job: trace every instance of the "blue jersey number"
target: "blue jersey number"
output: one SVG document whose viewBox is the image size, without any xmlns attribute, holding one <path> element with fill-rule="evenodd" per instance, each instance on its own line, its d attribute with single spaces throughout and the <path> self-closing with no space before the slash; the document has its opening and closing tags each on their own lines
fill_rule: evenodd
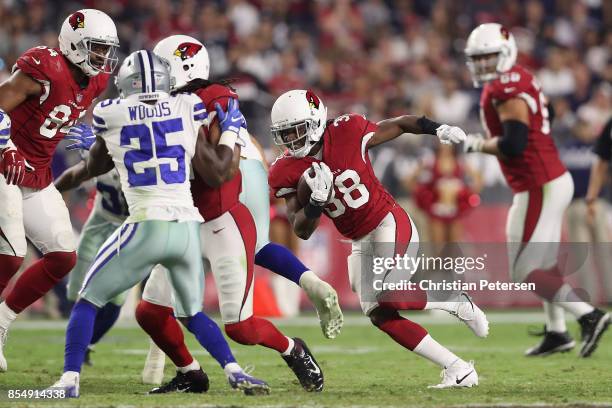
<svg viewBox="0 0 612 408">
<path fill-rule="evenodd" d="M 128 181 L 131 187 L 137 187 L 157 185 L 157 176 L 155 167 L 146 167 L 140 172 L 136 172 L 134 164 L 151 160 L 154 156 L 152 143 L 155 143 L 156 158 L 169 158 L 176 159 L 178 169 L 173 171 L 170 164 L 159 164 L 161 178 L 165 184 L 183 183 L 186 179 L 185 164 L 185 148 L 180 145 L 167 145 L 166 134 L 183 131 L 183 124 L 180 118 L 166 120 L 152 123 L 153 133 L 153 140 L 150 131 L 146 124 L 130 125 L 123 127 L 120 136 L 120 146 L 130 145 L 132 139 L 139 139 L 140 149 L 127 152 L 124 157 L 124 163 L 128 172 Z"/>
<path fill-rule="evenodd" d="M 121 216 L 129 216 L 129 212 L 127 204 L 122 192 L 118 191 L 115 187 L 98 181 L 96 185 L 97 190 L 99 191 L 102 197 L 101 203 L 103 208 L 108 211 L 114 214 Z"/>
</svg>

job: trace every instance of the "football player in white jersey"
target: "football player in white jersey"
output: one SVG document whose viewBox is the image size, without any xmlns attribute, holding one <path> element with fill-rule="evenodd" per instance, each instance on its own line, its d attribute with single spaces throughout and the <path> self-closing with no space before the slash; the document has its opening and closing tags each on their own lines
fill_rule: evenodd
<svg viewBox="0 0 612 408">
<path fill-rule="evenodd" d="M 131 54 L 123 63 L 116 79 L 121 99 L 101 101 L 94 109 L 94 128 L 98 137 L 91 149 L 87 165 L 88 172 L 93 176 L 105 173 L 116 166 L 129 208 L 129 217 L 103 245 L 88 272 L 67 328 L 64 373 L 52 388 L 65 390 L 67 397 L 78 397 L 80 370 L 90 341 L 97 311 L 114 297 L 144 279 L 156 264 L 161 264 L 168 268 L 176 299 L 175 312 L 178 317 L 190 317 L 201 310 L 203 287 L 203 269 L 200 251 L 199 226 L 203 219 L 193 204 L 189 180 L 191 160 L 194 156 L 200 127 L 206 119 L 199 112 L 202 108 L 200 98 L 191 94 L 169 95 L 170 79 L 166 63 L 148 51 L 138 51 Z M 201 392 L 208 390 L 208 378 L 194 359 L 188 367 L 181 367 L 181 373 L 199 378 L 200 391 L 192 389 L 187 391 Z"/>
</svg>

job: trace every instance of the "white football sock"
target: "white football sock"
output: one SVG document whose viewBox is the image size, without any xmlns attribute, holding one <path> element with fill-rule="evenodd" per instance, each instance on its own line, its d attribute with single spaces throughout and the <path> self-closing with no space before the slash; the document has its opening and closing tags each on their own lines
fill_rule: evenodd
<svg viewBox="0 0 612 408">
<path fill-rule="evenodd" d="M 184 367 L 177 367 L 178 371 L 184 374 L 185 373 L 190 372 L 188 371 L 199 370 L 200 368 L 200 366 L 198 361 L 194 359 L 190 364 Z"/>
<path fill-rule="evenodd" d="M 554 297 L 554 304 L 561 307 L 571 313 L 577 318 L 578 318 L 593 311 L 594 307 L 583 301 L 575 292 L 572 287 L 565 283 L 557 292 Z"/>
<path fill-rule="evenodd" d="M 288 348 L 282 353 L 281 354 L 281 355 L 286 356 L 290 355 L 290 354 L 293 349 L 295 345 L 294 339 L 287 337 L 289 344 Z"/>
<path fill-rule="evenodd" d="M 550 332 L 563 333 L 567 331 L 564 309 L 555 304 L 551 304 L 551 303 L 547 301 L 543 301 L 543 307 L 546 317 L 546 329 Z"/>
<path fill-rule="evenodd" d="M 321 280 L 314 272 L 308 270 L 303 272 L 299 280 L 299 284 L 303 289 L 308 290 L 313 290 L 317 288 Z"/>
<path fill-rule="evenodd" d="M 64 382 L 70 383 L 79 378 L 80 374 L 79 372 L 73 371 L 67 371 L 62 374 L 61 380 L 66 381 Z"/>
<path fill-rule="evenodd" d="M 417 354 L 435 363 L 444 368 L 448 367 L 458 360 L 464 361 L 457 356 L 435 340 L 428 334 L 421 341 L 415 348 L 413 351 Z"/>
<path fill-rule="evenodd" d="M 223 369 L 227 377 L 233 373 L 239 372 L 243 371 L 241 367 L 238 363 L 234 362 L 233 362 L 226 364 Z"/>
<path fill-rule="evenodd" d="M 9 308 L 6 304 L 6 302 L 2 302 L 0 305 L 0 327 L 1 327 L 7 330 L 10 325 L 15 319 L 17 315 L 17 313 L 16 313 Z"/>
</svg>

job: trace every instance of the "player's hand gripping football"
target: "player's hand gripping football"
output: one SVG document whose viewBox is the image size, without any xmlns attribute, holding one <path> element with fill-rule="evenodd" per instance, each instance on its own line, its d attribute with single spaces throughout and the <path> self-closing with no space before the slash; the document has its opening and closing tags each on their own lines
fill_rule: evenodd
<svg viewBox="0 0 612 408">
<path fill-rule="evenodd" d="M 0 169 L 6 180 L 7 184 L 20 185 L 23 181 L 27 170 L 28 171 L 34 171 L 34 169 L 14 146 L 12 146 L 3 150 L 1 154 Z"/>
<path fill-rule="evenodd" d="M 464 131 L 460 128 L 456 126 L 451 126 L 444 124 L 436 128 L 436 134 L 442 144 L 457 144 L 462 142 L 466 139 L 466 135 Z"/>
<path fill-rule="evenodd" d="M 464 152 L 466 153 L 481 152 L 485 141 L 484 137 L 480 134 L 468 134 L 464 142 Z"/>
<path fill-rule="evenodd" d="M 94 143 L 96 139 L 93 129 L 89 124 L 81 123 L 70 128 L 65 138 L 74 142 L 76 142 L 67 146 L 65 150 L 89 150 Z"/>
<path fill-rule="evenodd" d="M 311 167 L 304 172 L 304 178 L 311 190 L 311 195 L 310 199 L 312 205 L 323 206 L 330 200 L 333 186 L 333 174 L 327 165 L 322 162 L 314 162 Z M 311 168 L 315 175 L 311 175 Z"/>
</svg>

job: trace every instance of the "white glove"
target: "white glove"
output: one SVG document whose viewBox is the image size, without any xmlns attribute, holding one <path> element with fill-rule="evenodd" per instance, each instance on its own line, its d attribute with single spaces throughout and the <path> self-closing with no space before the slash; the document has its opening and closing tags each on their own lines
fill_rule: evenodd
<svg viewBox="0 0 612 408">
<path fill-rule="evenodd" d="M 442 144 L 449 144 L 453 143 L 456 144 L 462 142 L 466 139 L 466 135 L 464 131 L 460 128 L 455 126 L 451 126 L 444 124 L 436 128 L 436 134 Z"/>
<path fill-rule="evenodd" d="M 467 153 L 477 152 L 481 152 L 483 148 L 485 140 L 483 136 L 479 134 L 468 134 L 464 142 L 464 152 Z"/>
<path fill-rule="evenodd" d="M 333 174 L 327 165 L 322 162 L 314 162 L 311 167 L 314 172 L 313 176 L 310 175 L 310 168 L 304 172 L 304 176 L 307 183 L 311 190 L 311 197 L 310 197 L 312 204 L 319 205 L 324 205 L 328 202 L 332 188 L 333 182 Z"/>
</svg>

